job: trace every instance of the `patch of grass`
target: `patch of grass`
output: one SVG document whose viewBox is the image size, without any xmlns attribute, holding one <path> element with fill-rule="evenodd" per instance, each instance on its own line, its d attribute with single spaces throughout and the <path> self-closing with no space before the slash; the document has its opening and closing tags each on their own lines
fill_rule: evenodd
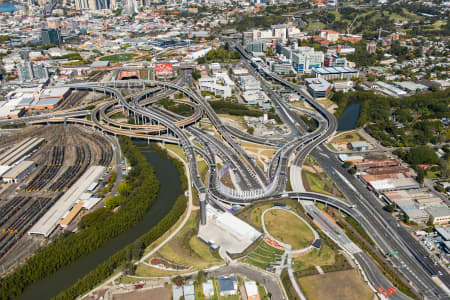
<svg viewBox="0 0 450 300">
<path fill-rule="evenodd" d="M 163 270 L 151 267 L 145 264 L 139 264 L 137 267 L 135 272 L 136 276 L 151 277 L 163 277 L 171 275 L 180 275 L 186 273 L 188 273 L 192 271 L 192 269 L 180 271 L 171 271 Z"/>
<path fill-rule="evenodd" d="M 284 250 L 278 249 L 269 245 L 264 241 L 262 241 L 242 259 L 242 261 L 262 269 L 266 269 L 275 266 L 273 265 L 278 265 Z"/>
<path fill-rule="evenodd" d="M 116 62 L 127 61 L 132 59 L 139 55 L 135 53 L 119 53 L 121 54 L 116 54 L 112 55 L 104 56 L 98 59 L 101 61 L 109 61 L 114 63 Z"/>
<path fill-rule="evenodd" d="M 206 177 L 209 169 L 208 170 L 208 166 L 206 162 L 207 161 L 201 160 L 197 160 L 198 170 L 199 174 L 202 179 L 203 183 L 204 182 L 206 181 Z"/>
<path fill-rule="evenodd" d="M 293 101 L 295 102 L 290 102 L 291 105 L 304 109 L 309 110 L 313 110 L 310 106 L 306 106 L 304 102 L 305 101 Z"/>
<path fill-rule="evenodd" d="M 275 238 L 280 241 L 291 245 L 293 249 L 302 249 L 308 247 L 314 239 L 314 235 L 307 225 L 295 215 L 290 212 L 284 210 L 278 209 L 267 211 L 264 219 L 266 227 L 270 234 Z"/>
<path fill-rule="evenodd" d="M 168 144 L 167 144 L 164 146 L 168 149 L 169 149 L 174 152 L 178 155 L 185 161 L 187 162 L 187 160 L 183 151 L 181 147 L 176 145 Z"/>
<path fill-rule="evenodd" d="M 323 23 L 319 22 L 310 22 L 305 29 L 305 31 L 309 31 L 314 30 L 323 29 L 327 26 Z"/>
<path fill-rule="evenodd" d="M 326 108 L 327 108 L 334 104 L 335 103 L 328 99 L 323 99 L 321 100 L 317 100 L 317 102 L 318 102 L 324 106 Z"/>
<path fill-rule="evenodd" d="M 296 257 L 293 260 L 293 267 L 294 271 L 300 271 L 304 270 L 313 266 L 318 266 L 333 265 L 335 262 L 335 253 L 328 245 L 324 245 L 319 249 L 315 249 L 302 256 Z"/>
<path fill-rule="evenodd" d="M 245 122 L 243 117 L 242 116 L 238 116 L 227 114 L 218 114 L 218 117 L 221 118 L 231 119 L 232 120 L 243 125 L 245 125 Z"/>
<path fill-rule="evenodd" d="M 336 137 L 331 141 L 331 143 L 346 144 L 352 142 L 359 141 L 363 141 L 364 139 L 355 131 L 349 131 L 344 133 L 343 133 Z"/>
<path fill-rule="evenodd" d="M 126 117 L 122 112 L 118 112 L 110 116 L 111 119 L 123 119 L 125 118 L 126 120 Z"/>
<path fill-rule="evenodd" d="M 329 183 L 323 180 L 319 175 L 306 170 L 302 170 L 302 179 L 305 185 L 306 190 L 313 192 L 315 192 L 330 195 L 334 195 L 332 187 L 330 187 Z"/>
<path fill-rule="evenodd" d="M 313 300 L 331 299 L 338 300 L 371 300 L 373 297 L 373 293 L 359 275 L 356 270 L 345 270 L 347 271 L 333 272 L 322 275 L 318 275 L 302 277 L 299 280 L 300 284 L 308 299 Z"/>
<path fill-rule="evenodd" d="M 337 149 L 331 144 L 326 144 L 327 147 L 332 151 L 337 151 Z"/>
<path fill-rule="evenodd" d="M 197 236 L 197 230 L 199 219 L 199 211 L 193 211 L 186 225 L 183 228 L 172 240 L 159 250 L 159 254 L 166 259 L 172 262 L 180 264 L 193 266 L 191 270 L 203 269 L 221 263 L 211 252 L 210 248 L 204 243 L 199 240 Z"/>
</svg>

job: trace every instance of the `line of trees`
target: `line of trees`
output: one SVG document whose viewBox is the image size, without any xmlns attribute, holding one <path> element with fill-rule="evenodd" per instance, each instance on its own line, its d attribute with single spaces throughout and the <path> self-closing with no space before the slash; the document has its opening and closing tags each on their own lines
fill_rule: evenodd
<svg viewBox="0 0 450 300">
<path fill-rule="evenodd" d="M 58 295 L 55 299 L 59 300 L 74 299 L 83 294 L 89 291 L 113 274 L 116 269 L 119 268 L 126 272 L 133 272 L 132 262 L 138 258 L 138 256 L 132 254 L 138 252 L 142 256 L 142 250 L 155 241 L 174 225 L 184 212 L 186 208 L 186 200 L 184 195 L 180 195 L 177 199 L 171 211 L 153 228 L 133 243 L 129 245 L 125 248 L 119 251 L 111 257 L 105 262 L 99 265 L 92 271 L 68 289 Z"/>
<path fill-rule="evenodd" d="M 119 140 L 124 154 L 130 163 L 132 169 L 127 176 L 127 181 L 132 187 L 131 192 L 116 213 L 109 215 L 105 212 L 95 213 L 102 217 L 95 219 L 89 217 L 89 222 L 84 221 L 85 228 L 76 234 L 71 234 L 66 237 L 53 240 L 50 245 L 39 250 L 22 265 L 2 279 L 0 290 L 0 299 L 10 299 L 19 295 L 28 285 L 53 273 L 103 245 L 108 241 L 131 228 L 140 221 L 156 199 L 159 189 L 159 182 L 152 167 L 129 138 L 121 137 Z"/>
<path fill-rule="evenodd" d="M 61 293 L 55 298 L 58 300 L 66 300 L 73 299 L 91 290 L 113 274 L 117 269 L 121 269 L 125 274 L 134 274 L 134 269 L 133 262 L 139 259 L 143 255 L 143 250 L 159 238 L 172 227 L 185 212 L 187 205 L 186 199 L 184 195 L 180 195 L 177 199 L 169 213 L 155 226 L 151 230 L 129 245 L 115 254 L 106 261 L 98 266 L 84 277 L 68 289 Z M 183 162 L 169 156 L 166 150 L 159 147 L 153 144 L 149 144 L 153 151 L 157 151 L 160 156 L 171 161 L 176 168 L 181 181 L 182 189 L 185 190 L 188 188 L 188 181 L 185 172 Z"/>
<path fill-rule="evenodd" d="M 412 96 L 399 98 L 377 95 L 370 91 L 359 91 L 347 93 L 338 92 L 334 93 L 332 100 L 339 106 L 335 113 L 338 118 L 349 104 L 361 104 L 361 108 L 360 115 L 357 122 L 357 126 L 361 126 L 366 125 L 367 131 L 384 145 L 398 147 L 409 146 L 444 143 L 448 138 L 448 131 L 445 130 L 440 119 L 450 117 L 450 110 L 447 109 L 450 104 L 450 89 L 445 90 L 414 95 Z"/>
</svg>

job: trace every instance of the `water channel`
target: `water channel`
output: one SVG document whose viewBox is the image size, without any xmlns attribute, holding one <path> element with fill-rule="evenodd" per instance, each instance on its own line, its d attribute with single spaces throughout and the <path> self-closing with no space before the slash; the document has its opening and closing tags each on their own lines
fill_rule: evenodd
<svg viewBox="0 0 450 300">
<path fill-rule="evenodd" d="M 346 131 L 355 129 L 357 120 L 358 120 L 360 114 L 361 104 L 352 104 L 348 106 L 347 106 L 342 114 L 338 120 L 338 131 Z"/>
<path fill-rule="evenodd" d="M 130 230 L 121 234 L 108 242 L 100 248 L 81 258 L 44 279 L 36 282 L 29 286 L 17 299 L 50 299 L 71 286 L 97 266 L 105 261 L 116 252 L 123 248 L 151 229 L 154 226 L 170 211 L 178 196 L 182 193 L 181 184 L 176 168 L 169 160 L 161 157 L 158 153 L 148 150 L 143 150 L 142 153 L 153 167 L 160 182 L 160 190 L 157 199 L 143 219 L 143 220 Z"/>
</svg>

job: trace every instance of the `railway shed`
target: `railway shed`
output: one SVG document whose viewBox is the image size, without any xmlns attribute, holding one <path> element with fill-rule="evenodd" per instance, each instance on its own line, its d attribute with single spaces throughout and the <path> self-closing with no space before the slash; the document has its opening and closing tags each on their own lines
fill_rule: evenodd
<svg viewBox="0 0 450 300">
<path fill-rule="evenodd" d="M 44 138 L 30 138 L 32 139 L 28 139 L 24 142 L 22 142 L 7 151 L 4 155 L 0 157 L 0 165 L 9 165 L 9 166 L 20 160 L 21 158 L 30 153 L 39 147 L 45 140 Z"/>
<path fill-rule="evenodd" d="M 100 177 L 105 172 L 106 168 L 102 166 L 91 166 L 72 186 L 72 187 L 68 189 L 42 218 L 33 226 L 29 232 L 30 235 L 42 235 L 47 238 L 57 227 L 62 219 L 67 216 L 69 211 L 74 207 L 76 203 L 80 198 L 81 195 L 86 192 L 90 185 Z"/>
<path fill-rule="evenodd" d="M 2 177 L 4 182 L 11 183 L 17 183 L 21 181 L 24 177 L 36 167 L 36 165 L 34 161 L 26 160 L 24 160 L 6 172 Z"/>
</svg>

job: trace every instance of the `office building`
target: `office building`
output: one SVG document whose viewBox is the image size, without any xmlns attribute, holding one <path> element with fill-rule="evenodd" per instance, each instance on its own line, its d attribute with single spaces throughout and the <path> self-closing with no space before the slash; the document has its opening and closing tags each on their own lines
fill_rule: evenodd
<svg viewBox="0 0 450 300">
<path fill-rule="evenodd" d="M 253 53 L 265 53 L 266 49 L 266 43 L 262 40 L 256 40 L 254 41 L 249 41 L 247 44 L 247 51 Z"/>
<path fill-rule="evenodd" d="M 49 28 L 43 28 L 41 32 L 41 39 L 43 44 L 46 45 L 52 44 L 56 45 L 60 45 L 62 43 L 62 39 L 61 34 L 59 29 Z"/>
<path fill-rule="evenodd" d="M 332 86 L 329 82 L 321 78 L 306 78 L 305 81 L 305 85 L 307 89 L 308 92 L 315 98 L 325 98 L 331 90 Z"/>
<path fill-rule="evenodd" d="M 279 61 L 281 62 L 271 62 L 270 67 L 271 71 L 278 74 L 287 74 L 291 73 L 292 69 L 290 64 L 288 63 L 290 62 L 285 62 Z"/>
<path fill-rule="evenodd" d="M 319 51 L 315 52 L 313 47 L 299 47 L 296 51 L 292 53 L 292 65 L 294 69 L 298 72 L 303 73 L 310 73 L 313 68 L 317 68 L 321 67 L 324 61 L 324 54 Z"/>
</svg>

